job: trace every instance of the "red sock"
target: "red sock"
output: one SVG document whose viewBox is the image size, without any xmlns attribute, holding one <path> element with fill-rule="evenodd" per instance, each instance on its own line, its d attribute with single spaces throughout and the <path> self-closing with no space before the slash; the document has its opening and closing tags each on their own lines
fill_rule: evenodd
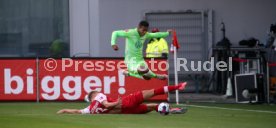
<svg viewBox="0 0 276 128">
<path fill-rule="evenodd" d="M 164 87 L 156 89 L 154 89 L 154 95 L 159 95 L 167 93 L 173 91 L 177 90 L 179 87 L 180 86 L 164 86 Z"/>
</svg>

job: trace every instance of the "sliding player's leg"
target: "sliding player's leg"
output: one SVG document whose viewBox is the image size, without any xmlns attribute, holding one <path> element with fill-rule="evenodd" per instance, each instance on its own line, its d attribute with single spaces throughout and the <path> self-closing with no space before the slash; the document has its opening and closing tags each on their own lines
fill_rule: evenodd
<svg viewBox="0 0 276 128">
<path fill-rule="evenodd" d="M 143 99 L 146 100 L 147 100 L 154 96 L 159 95 L 160 95 L 170 92 L 177 90 L 184 90 L 187 84 L 186 82 L 182 83 L 181 83 L 177 85 L 170 86 L 166 86 L 159 88 L 155 89 L 147 90 L 142 91 Z"/>
<path fill-rule="evenodd" d="M 170 113 L 173 114 L 182 114 L 186 113 L 188 109 L 187 108 L 183 108 L 171 107 L 170 105 Z M 148 108 L 148 112 L 153 111 L 154 111 L 158 112 L 158 108 L 159 104 L 152 103 L 150 104 L 146 104 L 147 108 Z"/>
<path fill-rule="evenodd" d="M 135 106 L 136 107 L 122 109 L 122 112 L 120 113 L 125 114 L 145 114 L 150 112 L 156 109 L 152 109 L 153 107 L 152 106 L 154 105 L 149 106 L 148 104 L 142 104 Z"/>
<path fill-rule="evenodd" d="M 147 104 L 146 104 L 148 111 L 154 111 L 158 112 L 158 104 L 154 103 L 149 103 Z"/>
<path fill-rule="evenodd" d="M 129 111 L 129 114 L 144 114 L 154 111 L 158 112 L 158 108 L 159 104 L 153 103 L 148 103 L 146 104 L 141 104 L 138 106 L 134 108 L 130 109 L 129 109 L 128 113 Z M 170 107 L 170 113 L 173 114 L 182 114 L 186 113 L 188 109 L 186 108 L 178 108 Z"/>
<path fill-rule="evenodd" d="M 136 107 L 143 103 L 146 99 L 147 100 L 152 97 L 158 95 L 165 94 L 165 93 L 177 90 L 184 90 L 185 87 L 187 83 L 186 82 L 175 86 L 163 86 L 165 87 L 149 90 L 139 91 L 126 96 L 123 96 L 122 99 L 122 107 L 121 105 L 122 110 L 124 109 Z"/>
</svg>

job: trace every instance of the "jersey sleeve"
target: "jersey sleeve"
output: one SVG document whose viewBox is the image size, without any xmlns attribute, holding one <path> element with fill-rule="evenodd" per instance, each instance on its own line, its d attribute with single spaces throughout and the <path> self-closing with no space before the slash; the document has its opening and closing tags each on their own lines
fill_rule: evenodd
<svg viewBox="0 0 276 128">
<path fill-rule="evenodd" d="M 117 38 L 120 37 L 124 37 L 124 38 L 128 37 L 129 33 L 128 30 L 117 30 L 119 31 L 114 31 L 112 34 L 111 41 L 111 45 L 115 45 L 116 43 Z"/>
<path fill-rule="evenodd" d="M 81 114 L 90 114 L 90 108 L 89 110 L 90 106 L 89 106 L 85 108 L 80 110 L 81 112 Z"/>
<path fill-rule="evenodd" d="M 155 33 L 149 33 L 147 34 L 147 38 L 164 38 L 168 36 L 169 36 L 169 32 L 159 32 Z"/>
</svg>

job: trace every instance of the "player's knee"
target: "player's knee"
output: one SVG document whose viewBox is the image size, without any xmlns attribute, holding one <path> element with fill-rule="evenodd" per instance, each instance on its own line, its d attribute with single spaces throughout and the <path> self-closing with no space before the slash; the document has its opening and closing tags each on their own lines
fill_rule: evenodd
<svg viewBox="0 0 276 128">
<path fill-rule="evenodd" d="M 149 69 L 145 66 L 140 66 L 138 69 L 138 73 L 141 74 L 145 74 L 149 72 Z"/>
</svg>

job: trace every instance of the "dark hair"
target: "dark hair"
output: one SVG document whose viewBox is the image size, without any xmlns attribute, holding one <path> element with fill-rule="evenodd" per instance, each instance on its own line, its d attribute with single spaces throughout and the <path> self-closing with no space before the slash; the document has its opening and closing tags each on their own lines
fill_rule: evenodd
<svg viewBox="0 0 276 128">
<path fill-rule="evenodd" d="M 139 26 L 149 27 L 149 23 L 147 21 L 143 20 L 144 21 L 140 21 Z"/>
<path fill-rule="evenodd" d="M 97 91 L 92 91 L 88 93 L 88 100 L 91 101 L 91 98 L 93 94 L 97 93 Z"/>
</svg>

